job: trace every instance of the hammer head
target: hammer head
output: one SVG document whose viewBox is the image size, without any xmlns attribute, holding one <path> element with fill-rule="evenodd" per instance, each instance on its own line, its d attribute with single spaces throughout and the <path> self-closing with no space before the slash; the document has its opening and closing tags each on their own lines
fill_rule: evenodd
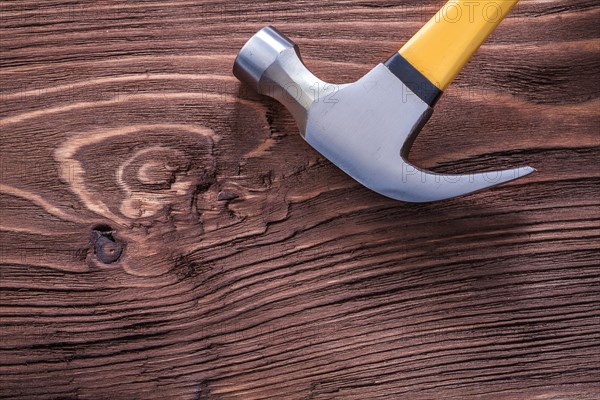
<svg viewBox="0 0 600 400">
<path fill-rule="evenodd" d="M 274 98 L 286 106 L 295 118 L 302 135 L 309 144 L 350 176 L 368 188 L 388 197 L 409 202 L 424 202 L 440 200 L 467 194 L 501 184 L 533 172 L 533 168 L 527 167 L 493 172 L 459 175 L 436 174 L 414 166 L 407 161 L 407 155 L 416 136 L 432 114 L 432 108 L 417 95 L 384 65 L 380 64 L 355 83 L 342 85 L 329 84 L 319 79 L 308 70 L 302 61 L 297 45 L 274 28 L 266 27 L 253 36 L 241 50 L 234 64 L 234 75 L 261 93 Z"/>
</svg>

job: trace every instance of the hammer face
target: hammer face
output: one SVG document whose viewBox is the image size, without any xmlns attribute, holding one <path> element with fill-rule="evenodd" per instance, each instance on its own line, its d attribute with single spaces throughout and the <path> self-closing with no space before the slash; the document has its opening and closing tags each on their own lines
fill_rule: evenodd
<svg viewBox="0 0 600 400">
<path fill-rule="evenodd" d="M 254 88 L 259 93 L 274 98 L 284 105 L 293 115 L 300 129 L 301 135 L 305 135 L 306 122 L 308 111 L 315 100 L 325 96 L 324 91 L 333 89 L 334 85 L 329 85 L 316 77 L 306 67 L 301 59 L 298 47 L 289 39 L 273 27 L 265 27 L 251 38 L 240 51 L 234 63 L 233 72 L 238 79 Z"/>
</svg>

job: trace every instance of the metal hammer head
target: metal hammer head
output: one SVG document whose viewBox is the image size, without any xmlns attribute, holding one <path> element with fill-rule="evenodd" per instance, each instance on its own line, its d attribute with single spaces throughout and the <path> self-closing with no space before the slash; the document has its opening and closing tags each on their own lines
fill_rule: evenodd
<svg viewBox="0 0 600 400">
<path fill-rule="evenodd" d="M 432 107 L 418 96 L 399 78 L 381 63 L 355 83 L 343 85 L 329 84 L 317 78 L 303 64 L 297 46 L 274 28 L 266 27 L 253 36 L 241 50 L 234 64 L 233 72 L 237 78 L 253 87 L 260 93 L 274 98 L 286 106 L 296 119 L 302 135 L 311 146 L 361 184 L 383 195 L 399 200 L 410 202 L 426 202 L 446 199 L 482 190 L 530 174 L 535 169 L 527 167 L 492 172 L 457 175 L 436 174 L 419 168 L 409 163 L 406 158 L 415 137 L 432 114 Z"/>
</svg>

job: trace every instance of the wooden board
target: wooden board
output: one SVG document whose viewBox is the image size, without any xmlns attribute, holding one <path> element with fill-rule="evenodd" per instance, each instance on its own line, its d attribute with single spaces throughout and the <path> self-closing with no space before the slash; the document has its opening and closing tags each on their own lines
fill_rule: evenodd
<svg viewBox="0 0 600 400">
<path fill-rule="evenodd" d="M 261 26 L 274 24 L 300 44 L 306 64 L 326 81 L 352 82 L 393 53 L 442 5 L 442 0 L 320 1 L 41 2 L 5 0 L 0 3 L 1 85 L 1 316 L 0 397 L 15 399 L 582 399 L 600 399 L 600 30 L 600 7 L 596 0 L 523 0 L 479 52 L 441 100 L 435 114 L 414 145 L 410 160 L 434 171 L 459 173 L 531 164 L 540 172 L 514 183 L 466 197 L 433 204 L 403 204 L 380 197 L 350 179 L 304 143 L 285 108 L 242 87 L 230 72 L 236 51 Z"/>
</svg>

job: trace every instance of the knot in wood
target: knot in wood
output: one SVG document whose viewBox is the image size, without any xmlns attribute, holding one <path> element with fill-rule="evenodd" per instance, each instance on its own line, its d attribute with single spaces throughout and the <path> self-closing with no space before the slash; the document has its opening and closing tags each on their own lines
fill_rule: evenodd
<svg viewBox="0 0 600 400">
<path fill-rule="evenodd" d="M 109 227 L 100 226 L 102 227 L 96 227 L 92 232 L 92 237 L 94 245 L 94 252 L 98 260 L 105 264 L 111 264 L 119 260 L 123 250 L 123 245 L 113 238 L 112 231 Z"/>
</svg>

